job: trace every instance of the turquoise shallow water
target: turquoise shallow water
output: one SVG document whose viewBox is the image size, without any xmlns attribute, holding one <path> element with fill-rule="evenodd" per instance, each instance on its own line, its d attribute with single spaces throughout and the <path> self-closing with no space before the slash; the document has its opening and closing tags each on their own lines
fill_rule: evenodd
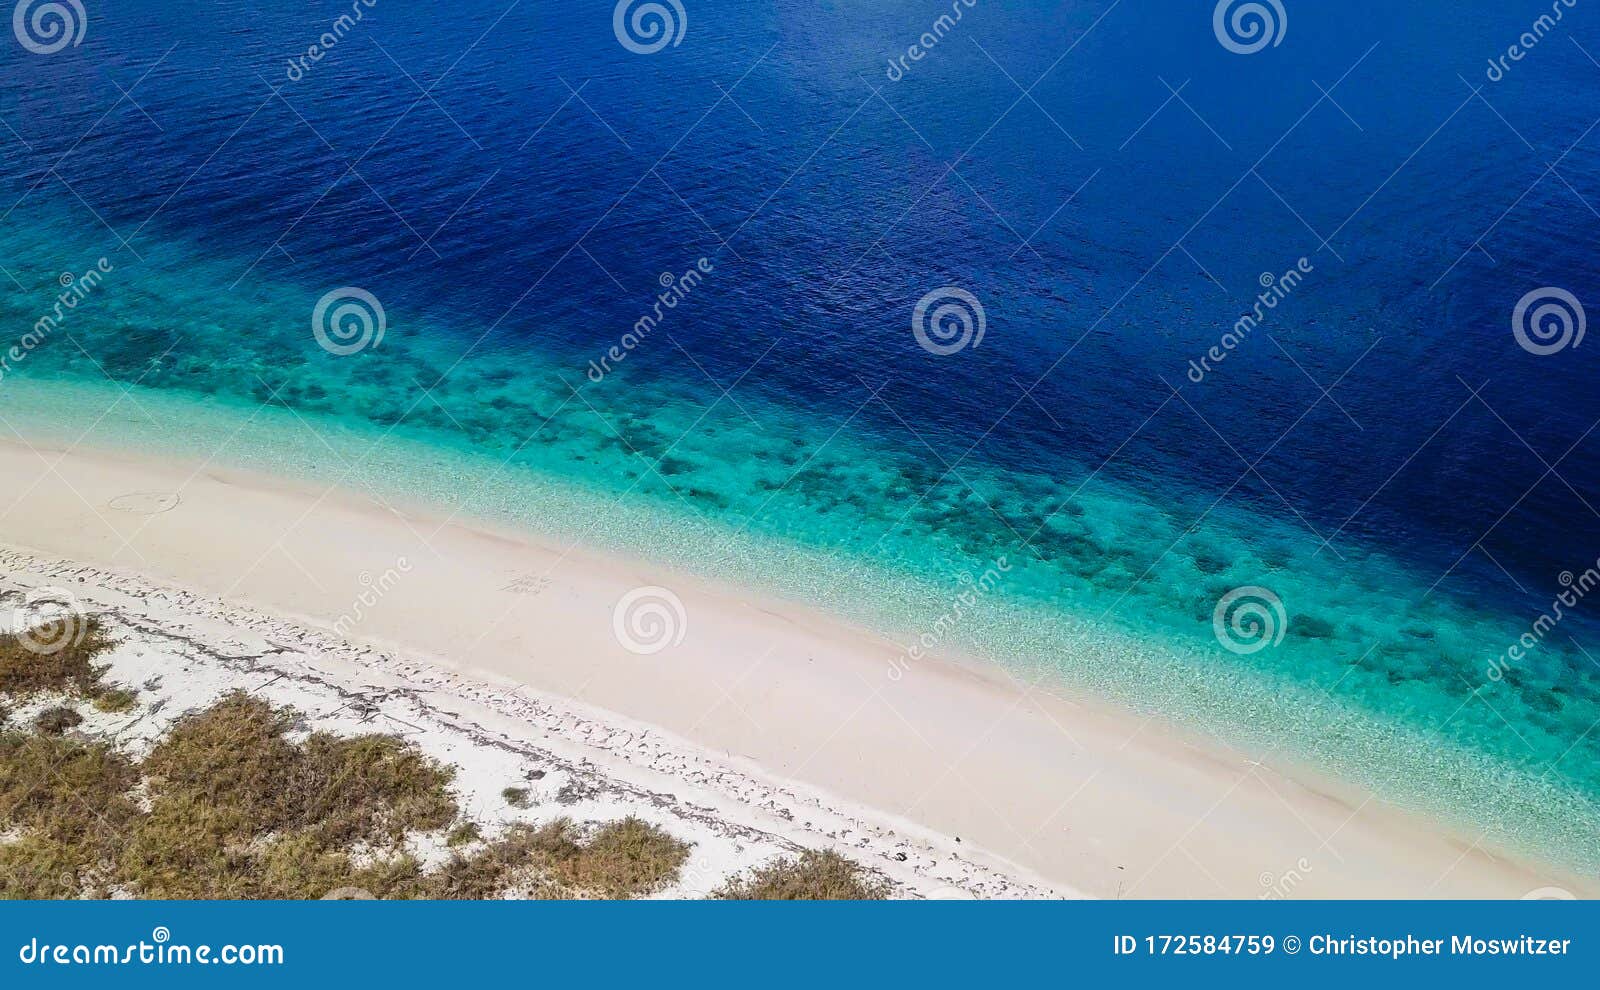
<svg viewBox="0 0 1600 990">
<path fill-rule="evenodd" d="M 221 294 L 230 267 L 166 240 L 137 267 L 116 268 L 0 386 L 0 417 L 23 434 L 200 456 L 432 502 L 460 515 L 513 522 L 558 536 L 649 555 L 722 580 L 752 581 L 886 631 L 909 647 L 922 640 L 1003 664 L 1021 679 L 1045 674 L 1243 745 L 1316 764 L 1507 845 L 1590 867 L 1600 862 L 1594 829 L 1600 694 L 1577 657 L 1554 641 L 1492 680 L 1488 664 L 1528 629 L 1533 617 L 1471 605 L 1427 585 L 1435 577 L 1369 546 L 1320 551 L 1304 529 L 1174 485 L 1157 492 L 1090 469 L 1047 475 L 1000 469 L 974 458 L 952 469 L 940 454 L 745 393 L 735 402 L 622 368 L 599 385 L 582 378 L 583 354 L 504 347 L 491 340 L 466 355 L 404 311 L 392 312 L 382 346 L 348 358 L 320 350 L 301 321 L 315 296 L 267 278 Z M 1285 604 L 1282 643 L 1245 656 L 1224 649 L 1212 628 L 1216 602 L 1239 586 L 1265 586 Z M 25 291 L 0 299 L 0 322 L 30 323 L 57 280 L 37 275 Z M 51 257 L 50 219 L 38 215 L 5 238 L 8 257 Z M 992 587 L 955 607 L 987 571 Z"/>
<path fill-rule="evenodd" d="M 1600 413 L 1593 342 L 1544 355 L 1517 344 L 1516 303 L 1544 286 L 1594 304 L 1599 192 L 1600 19 L 1573 14 L 1497 81 L 1483 67 L 1530 26 L 1518 5 L 1454 0 L 1291 5 L 1278 42 L 1244 54 L 1218 36 L 1208 5 L 1169 13 L 1117 0 L 979 2 L 897 80 L 884 68 L 932 25 L 938 3 L 695 0 L 683 43 L 641 56 L 619 40 L 607 4 L 376 5 L 315 63 L 287 70 L 345 7 L 214 2 L 203 19 L 167 0 L 86 7 L 84 37 L 48 55 L 12 45 L 0 72 L 0 346 L 22 338 L 55 305 L 63 273 L 112 268 L 0 382 L 0 418 L 25 433 L 202 456 L 374 489 L 650 556 L 829 607 L 913 645 L 933 641 L 1027 678 L 1043 673 L 1259 751 L 1284 752 L 1459 823 L 1465 835 L 1600 868 L 1600 669 L 1589 600 L 1546 628 L 1538 617 L 1600 554 Z M 311 314 L 339 286 L 361 286 L 387 308 L 382 346 L 340 358 L 316 344 Z M 910 325 L 919 300 L 944 286 L 968 291 L 987 313 L 982 345 L 939 356 L 918 345 Z M 1213 627 L 1215 607 L 1241 587 L 1271 593 L 1274 644 L 1253 653 L 1227 649 Z M 1201 383 L 1185 371 L 1250 309 L 1267 273 L 1306 276 Z M 705 275 L 603 382 L 584 372 L 654 305 L 664 273 Z M 1501 670 L 1490 666 L 1525 635 L 1539 644 Z"/>
</svg>

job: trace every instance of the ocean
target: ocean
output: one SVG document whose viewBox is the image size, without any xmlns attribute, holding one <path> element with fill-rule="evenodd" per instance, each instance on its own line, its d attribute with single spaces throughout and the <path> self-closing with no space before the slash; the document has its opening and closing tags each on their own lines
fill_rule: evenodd
<svg viewBox="0 0 1600 990">
<path fill-rule="evenodd" d="M 21 2 L 0 68 L 0 432 L 173 452 L 331 481 L 632 552 L 825 606 L 904 643 L 884 690 L 940 649 L 1001 665 L 1025 684 L 1067 683 L 1252 749 L 1323 767 L 1495 843 L 1590 868 L 1600 866 L 1600 671 L 1590 590 L 1600 581 L 1600 400 L 1583 304 L 1600 301 L 1593 259 L 1600 228 L 1600 14 L 1579 3 L 1152 3 L 1145 0 L 556 3 L 467 0 L 447 7 L 361 0 L 289 5 Z"/>
</svg>

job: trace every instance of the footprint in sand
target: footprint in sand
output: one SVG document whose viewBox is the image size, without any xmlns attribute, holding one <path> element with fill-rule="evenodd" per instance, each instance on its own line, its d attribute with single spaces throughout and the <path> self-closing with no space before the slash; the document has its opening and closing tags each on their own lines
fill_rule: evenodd
<svg viewBox="0 0 1600 990">
<path fill-rule="evenodd" d="M 110 509 L 142 515 L 155 515 L 167 512 L 178 506 L 181 497 L 175 492 L 130 492 L 114 497 L 109 503 Z"/>
</svg>

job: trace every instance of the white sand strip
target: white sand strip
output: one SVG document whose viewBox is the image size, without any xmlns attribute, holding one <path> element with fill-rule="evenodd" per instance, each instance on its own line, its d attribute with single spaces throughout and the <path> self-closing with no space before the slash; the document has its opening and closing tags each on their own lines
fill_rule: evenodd
<svg viewBox="0 0 1600 990">
<path fill-rule="evenodd" d="M 575 760 L 606 760 L 608 774 L 648 773 L 650 792 L 679 781 L 716 814 L 804 845 L 833 845 L 923 891 L 946 883 L 996 897 L 1042 892 L 1141 897 L 1516 897 L 1549 885 L 1592 895 L 1593 883 L 1505 856 L 1298 766 L 1260 763 L 1179 730 L 1041 685 L 1019 684 L 997 668 L 952 662 L 920 663 L 898 682 L 886 678 L 894 644 L 808 607 L 631 560 L 482 524 L 441 520 L 424 508 L 394 508 L 364 494 L 142 456 L 0 443 L 0 543 L 32 553 L 0 557 L 20 581 L 67 585 L 86 598 L 120 595 L 156 623 L 194 624 L 191 617 L 248 630 L 343 671 L 356 685 L 372 675 L 425 692 L 429 705 Z M 652 655 L 630 652 L 613 629 L 616 605 L 641 587 L 670 590 L 668 646 Z M 794 832 L 770 831 L 785 819 Z"/>
</svg>

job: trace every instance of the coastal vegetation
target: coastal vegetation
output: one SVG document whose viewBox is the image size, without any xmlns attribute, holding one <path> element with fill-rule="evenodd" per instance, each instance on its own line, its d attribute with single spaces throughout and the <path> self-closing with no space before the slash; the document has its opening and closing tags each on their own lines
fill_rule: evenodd
<svg viewBox="0 0 1600 990">
<path fill-rule="evenodd" d="M 102 624 L 96 617 L 83 618 L 68 616 L 35 625 L 25 631 L 0 635 L 0 694 L 25 699 L 41 693 L 63 693 L 81 697 L 92 697 L 104 690 L 100 679 L 107 669 L 93 662 L 112 644 Z M 37 644 L 49 644 L 49 648 L 42 648 Z"/>
<path fill-rule="evenodd" d="M 873 877 L 860 865 L 833 851 L 808 850 L 795 858 L 784 858 L 732 879 L 712 895 L 720 899 L 759 900 L 883 900 L 890 894 L 887 885 Z"/>
<path fill-rule="evenodd" d="M 587 897 L 625 898 L 653 894 L 676 880 L 689 845 L 634 817 L 586 830 L 563 817 L 542 826 L 515 825 L 486 842 L 479 824 L 463 818 L 451 788 L 453 770 L 395 735 L 304 732 L 299 714 L 237 691 L 180 718 L 138 759 L 107 741 L 70 733 L 85 721 L 76 706 L 86 701 L 102 712 L 126 712 L 137 704 L 136 692 L 102 683 L 107 668 L 96 659 L 113 644 L 102 625 L 92 617 L 73 629 L 43 629 L 0 635 L 0 692 L 13 704 L 44 698 L 52 701 L 25 726 L 0 721 L 0 894 L 7 897 L 310 898 L 345 896 L 398 898 Z M 438 833 L 451 851 L 441 866 L 427 869 L 415 841 Z"/>
<path fill-rule="evenodd" d="M 138 693 L 101 681 L 108 668 L 97 659 L 114 644 L 99 620 L 81 620 L 78 629 L 32 629 L 0 636 L 0 728 L 0 896 L 15 898 L 133 897 L 191 899 L 427 898 L 634 898 L 661 892 L 677 882 L 690 845 L 636 816 L 592 826 L 561 817 L 539 824 L 517 823 L 486 836 L 484 826 L 464 816 L 453 791 L 454 770 L 396 735 L 344 735 L 308 730 L 301 714 L 237 690 L 179 718 L 139 756 L 106 739 L 74 730 L 85 723 L 82 704 L 108 714 L 136 709 Z M 885 896 L 856 865 L 832 853 L 805 853 L 731 882 L 715 896 L 766 899 Z M 507 788 L 502 797 L 519 810 L 535 804 L 527 788 Z M 22 704 L 39 710 L 22 722 L 13 716 Z"/>
</svg>

